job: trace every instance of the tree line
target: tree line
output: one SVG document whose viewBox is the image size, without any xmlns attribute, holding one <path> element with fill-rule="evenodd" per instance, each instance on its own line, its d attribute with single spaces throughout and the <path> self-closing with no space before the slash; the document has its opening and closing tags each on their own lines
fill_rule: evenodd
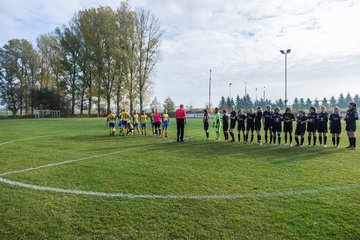
<svg viewBox="0 0 360 240">
<path fill-rule="evenodd" d="M 321 106 L 325 106 L 328 108 L 332 108 L 336 106 L 342 109 L 348 108 L 347 107 L 348 102 L 353 101 L 358 104 L 360 104 L 360 98 L 358 93 L 353 98 L 348 92 L 346 96 L 341 93 L 337 99 L 334 95 L 328 100 L 325 96 L 322 100 L 316 99 L 312 100 L 309 98 L 306 99 L 302 98 L 295 98 L 292 103 L 292 109 L 296 111 L 308 109 L 311 106 L 318 108 Z M 278 107 L 281 109 L 285 109 L 285 103 L 281 98 L 274 101 L 272 101 L 269 99 L 262 99 L 253 101 L 249 95 L 244 95 L 246 96 L 241 97 L 237 95 L 236 99 L 231 98 L 222 96 L 218 106 L 220 109 L 224 109 L 231 110 L 233 107 L 237 109 L 244 109 L 255 108 L 259 106 L 264 109 L 267 105 L 271 105 L 273 108 Z"/>
<path fill-rule="evenodd" d="M 79 109 L 82 116 L 86 110 L 88 115 L 92 115 L 92 108 L 94 104 L 98 115 L 102 114 L 116 105 L 116 112 L 126 105 L 132 111 L 135 107 L 144 108 L 148 101 L 151 88 L 151 78 L 155 71 L 160 55 L 159 47 L 163 33 L 159 18 L 144 8 L 131 9 L 127 3 L 123 3 L 115 10 L 109 7 L 91 8 L 77 12 L 67 25 L 56 28 L 53 32 L 41 35 L 37 38 L 35 48 L 27 39 L 10 39 L 0 50 L 0 94 L 1 104 L 7 107 L 14 115 L 33 114 L 35 109 L 54 109 L 74 115 L 75 109 Z"/>
</svg>

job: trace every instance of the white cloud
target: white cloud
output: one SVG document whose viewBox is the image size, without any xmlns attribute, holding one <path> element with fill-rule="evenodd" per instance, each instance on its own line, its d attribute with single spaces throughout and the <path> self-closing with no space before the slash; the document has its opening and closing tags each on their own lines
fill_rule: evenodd
<svg viewBox="0 0 360 240">
<path fill-rule="evenodd" d="M 172 0 L 138 0 L 130 2 L 134 7 L 143 6 L 150 9 L 159 17 L 166 32 L 162 45 L 162 60 L 154 77 L 154 93 L 162 100 L 169 95 L 178 103 L 192 104 L 201 107 L 207 102 L 208 80 L 209 69 L 213 69 L 213 103 L 216 104 L 221 96 L 228 94 L 228 83 L 233 82 L 233 93 L 244 93 L 244 81 L 248 82 L 249 93 L 255 98 L 255 88 L 261 89 L 266 86 L 267 96 L 273 99 L 283 97 L 284 61 L 283 56 L 278 52 L 282 48 L 292 48 L 292 52 L 289 56 L 289 95 L 292 100 L 295 96 L 311 98 L 336 95 L 340 92 L 360 92 L 359 69 L 360 43 L 360 31 L 358 27 L 360 20 L 360 6 L 356 1 L 334 0 L 305 1 L 297 0 L 290 1 L 280 0 L 267 1 L 263 0 L 246 1 L 190 0 L 179 1 Z M 119 2 L 109 0 L 73 1 L 48 1 L 44 0 L 32 1 L 13 0 L 0 2 L 0 26 L 1 32 L 0 43 L 4 44 L 10 38 L 27 38 L 33 41 L 39 34 L 51 31 L 55 27 L 67 23 L 75 12 L 84 8 L 106 5 L 116 8 Z"/>
</svg>

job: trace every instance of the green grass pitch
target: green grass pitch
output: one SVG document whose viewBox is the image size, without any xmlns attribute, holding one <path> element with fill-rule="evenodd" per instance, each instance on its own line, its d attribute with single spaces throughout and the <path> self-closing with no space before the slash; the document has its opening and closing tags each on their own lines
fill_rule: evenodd
<svg viewBox="0 0 360 240">
<path fill-rule="evenodd" d="M 0 180 L 0 239 L 360 239 L 360 151 L 348 151 L 343 148 L 348 144 L 344 131 L 341 140 L 341 149 L 310 147 L 299 149 L 294 147 L 233 143 L 205 141 L 201 120 L 190 120 L 186 128 L 186 143 L 175 143 L 175 125 L 171 125 L 169 139 L 150 136 L 109 137 L 105 119 L 86 119 L 29 120 L 8 120 L 0 121 L 0 179 L 36 186 L 77 191 L 121 194 L 147 195 L 143 198 L 130 198 L 126 196 L 103 196 L 47 191 L 12 185 Z M 81 159 L 70 163 L 4 175 L 1 174 L 49 164 Z M 174 196 L 180 198 L 148 198 L 154 196 Z M 198 196 L 206 198 L 186 198 L 186 196 Z M 214 131 L 210 136 L 214 140 Z"/>
</svg>

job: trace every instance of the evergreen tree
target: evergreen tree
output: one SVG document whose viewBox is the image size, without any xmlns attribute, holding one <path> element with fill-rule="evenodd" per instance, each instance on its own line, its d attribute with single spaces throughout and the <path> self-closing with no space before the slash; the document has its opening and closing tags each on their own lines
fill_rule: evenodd
<svg viewBox="0 0 360 240">
<path fill-rule="evenodd" d="M 312 106 L 312 102 L 310 98 L 307 98 L 305 105 L 306 108 L 310 108 L 308 107 Z"/>
<path fill-rule="evenodd" d="M 326 97 L 324 97 L 321 103 L 323 107 L 324 106 L 326 107 L 329 108 L 329 106 L 328 101 Z"/>
<path fill-rule="evenodd" d="M 334 108 L 336 106 L 337 102 L 335 97 L 333 95 L 330 99 L 330 107 Z"/>
<path fill-rule="evenodd" d="M 163 104 L 163 109 L 166 109 L 169 113 L 173 113 L 175 112 L 175 108 L 176 108 L 175 104 L 171 98 L 169 97 L 167 98 L 166 98 Z"/>
<path fill-rule="evenodd" d="M 349 102 L 353 101 L 353 99 L 350 94 L 349 92 L 348 92 L 345 99 L 346 104 Z"/>
<path fill-rule="evenodd" d="M 360 99 L 359 94 L 356 94 L 354 97 L 354 101 L 359 107 L 360 105 Z"/>
<path fill-rule="evenodd" d="M 242 103 L 241 99 L 239 95 L 237 95 L 235 105 L 236 103 L 236 109 L 238 109 L 238 110 L 242 108 Z"/>
<path fill-rule="evenodd" d="M 224 96 L 223 97 L 222 95 L 221 100 L 218 107 L 220 108 L 218 109 L 226 109 L 226 100 Z"/>
<path fill-rule="evenodd" d="M 300 98 L 299 102 L 299 106 L 300 110 L 304 110 L 306 108 L 306 104 L 305 103 L 304 98 Z"/>
<path fill-rule="evenodd" d="M 320 105 L 320 103 L 318 99 L 316 98 L 314 101 L 314 107 L 317 109 L 319 109 Z"/>
<path fill-rule="evenodd" d="M 297 110 L 296 111 L 300 109 L 300 106 L 298 98 L 296 97 L 293 102 L 292 106 L 293 110 Z"/>
<path fill-rule="evenodd" d="M 342 108 L 346 108 L 347 104 L 344 96 L 342 93 L 339 95 L 338 102 L 338 107 Z"/>
</svg>

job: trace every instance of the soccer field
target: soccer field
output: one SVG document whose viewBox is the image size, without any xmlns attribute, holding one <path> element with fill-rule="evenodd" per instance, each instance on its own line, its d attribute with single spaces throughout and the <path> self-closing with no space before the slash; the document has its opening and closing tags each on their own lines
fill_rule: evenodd
<svg viewBox="0 0 360 240">
<path fill-rule="evenodd" d="M 349 144 L 343 131 L 341 142 L 341 149 L 310 147 L 301 148 L 250 144 L 205 141 L 201 120 L 190 120 L 186 128 L 185 143 L 175 143 L 175 125 L 171 125 L 169 139 L 150 136 L 109 137 L 105 119 L 84 119 L 28 120 L 0 120 L 0 239 L 207 239 L 360 239 L 360 152 L 343 150 Z M 215 138 L 212 130 L 210 137 Z"/>
</svg>

